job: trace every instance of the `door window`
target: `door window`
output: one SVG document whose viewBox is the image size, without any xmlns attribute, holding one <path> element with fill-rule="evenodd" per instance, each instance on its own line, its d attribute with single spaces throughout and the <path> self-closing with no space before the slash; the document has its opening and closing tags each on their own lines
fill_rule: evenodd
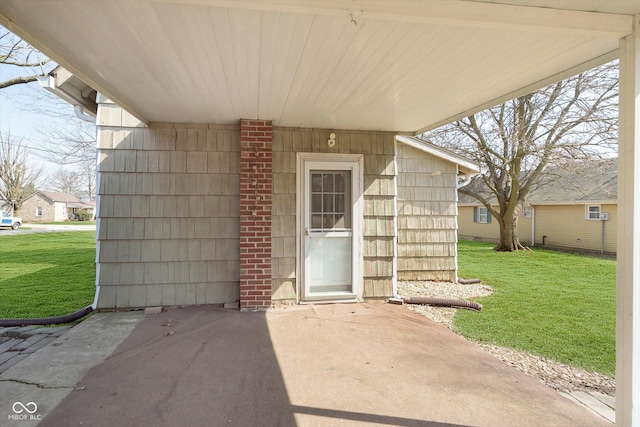
<svg viewBox="0 0 640 427">
<path fill-rule="evenodd" d="M 311 196 L 310 223 L 311 229 L 320 230 L 330 230 L 351 229 L 351 183 L 350 171 L 311 171 L 310 187 Z"/>
</svg>

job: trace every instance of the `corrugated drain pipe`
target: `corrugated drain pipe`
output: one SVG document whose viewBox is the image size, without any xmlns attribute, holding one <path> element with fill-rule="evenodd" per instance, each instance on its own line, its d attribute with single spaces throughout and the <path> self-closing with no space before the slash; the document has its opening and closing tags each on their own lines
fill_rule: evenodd
<svg viewBox="0 0 640 427">
<path fill-rule="evenodd" d="M 61 316 L 44 318 L 15 319 L 7 318 L 0 319 L 0 327 L 9 327 L 35 325 L 40 326 L 69 323 L 77 320 L 87 315 L 93 311 L 93 307 L 90 305 L 73 313 Z"/>
<path fill-rule="evenodd" d="M 400 297 L 405 304 L 414 304 L 438 306 L 446 307 L 459 308 L 463 308 L 478 311 L 482 311 L 482 305 L 476 302 L 457 299 L 444 298 L 428 297 Z"/>
<path fill-rule="evenodd" d="M 481 283 L 481 279 L 477 278 L 473 278 L 471 279 L 458 279 L 458 283 L 466 285 L 467 284 L 477 284 Z"/>
</svg>

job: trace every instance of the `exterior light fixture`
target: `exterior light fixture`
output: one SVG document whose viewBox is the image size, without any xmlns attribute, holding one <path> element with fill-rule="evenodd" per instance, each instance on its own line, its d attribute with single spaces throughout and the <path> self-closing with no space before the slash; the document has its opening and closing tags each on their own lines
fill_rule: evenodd
<svg viewBox="0 0 640 427">
<path fill-rule="evenodd" d="M 335 146 L 336 140 L 336 134 L 334 133 L 330 133 L 329 138 L 327 141 L 327 145 L 331 148 Z"/>
</svg>

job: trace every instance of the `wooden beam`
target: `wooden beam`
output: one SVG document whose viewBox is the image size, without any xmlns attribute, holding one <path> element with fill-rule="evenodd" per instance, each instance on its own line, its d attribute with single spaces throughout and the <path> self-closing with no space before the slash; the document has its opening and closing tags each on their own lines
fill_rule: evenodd
<svg viewBox="0 0 640 427">
<path fill-rule="evenodd" d="M 352 0 L 273 0 L 269 1 L 259 0 L 151 0 L 158 2 L 244 9 L 277 12 L 351 17 L 356 22 L 361 19 L 371 19 L 439 25 L 448 25 L 518 31 L 549 32 L 600 37 L 613 37 L 618 39 L 632 33 L 632 16 L 570 10 L 456 0 L 365 0 L 357 3 Z"/>
</svg>

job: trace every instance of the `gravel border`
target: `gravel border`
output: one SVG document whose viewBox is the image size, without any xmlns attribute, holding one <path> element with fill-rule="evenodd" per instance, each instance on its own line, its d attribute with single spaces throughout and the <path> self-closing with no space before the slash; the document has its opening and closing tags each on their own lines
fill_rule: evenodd
<svg viewBox="0 0 640 427">
<path fill-rule="evenodd" d="M 598 392 L 611 396 L 615 396 L 615 379 L 596 373 L 588 371 L 524 352 L 493 345 L 474 343 L 481 348 L 513 367 L 525 373 L 535 377 L 544 384 L 558 391 L 569 393 L 575 391 Z M 488 286 L 481 284 L 462 284 L 447 282 L 421 281 L 398 281 L 398 295 L 403 296 L 416 296 L 467 299 L 487 296 L 492 293 L 492 289 Z M 457 309 L 443 307 L 435 307 L 422 305 L 406 304 L 408 309 L 421 313 L 435 322 L 453 330 L 453 318 Z"/>
</svg>

